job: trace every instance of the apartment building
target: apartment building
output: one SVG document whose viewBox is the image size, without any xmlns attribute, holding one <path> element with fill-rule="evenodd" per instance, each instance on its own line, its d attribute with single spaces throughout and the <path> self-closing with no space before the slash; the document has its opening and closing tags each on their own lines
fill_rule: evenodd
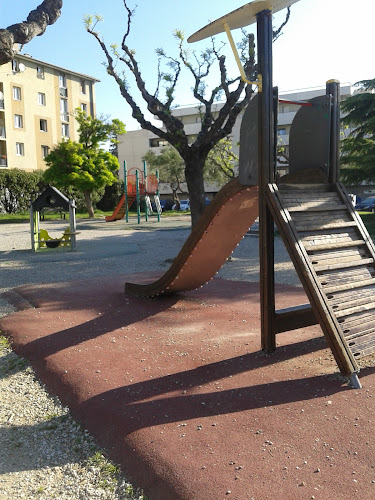
<svg viewBox="0 0 375 500">
<path fill-rule="evenodd" d="M 122 166 L 125 159 L 128 168 L 137 167 L 142 169 L 142 158 L 150 149 L 156 152 L 160 152 L 162 148 L 168 146 L 168 143 L 146 130 L 138 130 L 134 131 L 129 131 L 124 135 L 119 137 L 119 143 L 118 148 L 120 165 Z M 290 128 L 295 115 L 300 108 L 297 104 L 283 103 L 279 103 L 278 126 L 278 145 L 282 147 L 285 156 L 288 156 Z M 180 119 L 184 125 L 184 129 L 190 140 L 193 142 L 200 129 L 200 109 L 198 105 L 178 108 L 172 110 L 172 114 Z M 325 94 L 325 87 L 290 91 L 279 95 L 280 99 L 291 101 L 306 101 L 315 97 Z M 232 142 L 232 149 L 235 154 L 239 155 L 239 147 L 240 129 L 243 113 L 239 116 L 233 128 L 231 136 Z M 340 86 L 341 98 L 344 99 L 348 97 L 352 94 L 352 89 L 350 84 L 345 84 Z M 219 102 L 214 104 L 213 109 L 213 114 L 216 115 L 224 104 Z M 218 186 L 206 185 L 206 193 L 218 191 Z M 287 172 L 287 168 L 282 163 L 278 163 L 278 169 L 282 175 Z M 167 193 L 168 189 L 165 185 L 162 190 L 162 193 Z M 120 177 L 123 178 L 123 171 L 120 167 Z"/>
<path fill-rule="evenodd" d="M 95 83 L 99 81 L 95 78 L 35 59 L 29 55 L 23 54 L 18 54 L 15 58 L 7 64 L 0 66 L 0 168 L 17 168 L 29 171 L 46 168 L 44 157 L 49 153 L 50 149 L 65 137 L 78 140 L 78 125 L 73 116 L 74 110 L 79 107 L 91 115 L 95 116 Z"/>
</svg>

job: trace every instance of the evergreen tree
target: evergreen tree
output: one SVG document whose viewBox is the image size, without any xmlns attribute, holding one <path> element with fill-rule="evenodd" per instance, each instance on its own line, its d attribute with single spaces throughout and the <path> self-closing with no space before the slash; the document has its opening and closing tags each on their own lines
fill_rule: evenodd
<svg viewBox="0 0 375 500">
<path fill-rule="evenodd" d="M 375 79 L 371 80 L 364 80 L 355 84 L 361 87 L 360 92 L 350 97 L 341 104 L 341 109 L 346 115 L 342 120 L 343 125 L 353 128 L 348 137 L 342 141 L 341 154 L 341 164 L 342 162 L 341 175 L 343 181 L 349 185 L 359 184 L 363 182 L 375 184 Z"/>
</svg>

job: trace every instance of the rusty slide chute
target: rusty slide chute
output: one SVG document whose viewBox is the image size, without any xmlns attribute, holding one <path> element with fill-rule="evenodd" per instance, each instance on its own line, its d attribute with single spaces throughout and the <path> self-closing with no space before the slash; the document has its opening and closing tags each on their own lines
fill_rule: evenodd
<svg viewBox="0 0 375 500">
<path fill-rule="evenodd" d="M 258 216 L 258 186 L 244 186 L 235 178 L 223 187 L 208 206 L 171 266 L 165 274 L 157 280 L 148 284 L 141 284 L 129 282 L 125 284 L 125 292 L 137 296 L 149 297 L 161 294 L 168 294 L 195 289 L 207 283 L 217 272 L 225 262 Z"/>
</svg>

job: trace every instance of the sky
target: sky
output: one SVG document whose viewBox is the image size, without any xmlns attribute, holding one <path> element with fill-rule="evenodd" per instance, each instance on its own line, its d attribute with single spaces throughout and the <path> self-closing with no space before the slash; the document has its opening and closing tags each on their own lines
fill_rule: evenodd
<svg viewBox="0 0 375 500">
<path fill-rule="evenodd" d="M 283 35 L 273 44 L 274 84 L 278 86 L 280 92 L 315 87 L 324 87 L 327 80 L 334 78 L 344 83 L 355 83 L 360 80 L 375 78 L 375 59 L 373 49 L 373 28 L 375 21 L 375 0 L 299 0 L 291 9 L 291 18 L 283 30 Z M 83 20 L 85 14 L 101 14 L 104 19 L 98 28 L 108 46 L 114 42 L 120 45 L 127 21 L 123 0 L 64 0 L 62 15 L 54 25 L 48 27 L 44 35 L 34 38 L 21 52 L 43 61 L 98 78 L 101 82 L 96 84 L 96 97 L 97 113 L 120 119 L 124 122 L 127 130 L 135 130 L 140 127 L 131 116 L 130 108 L 122 97 L 112 77 L 107 74 L 104 65 L 104 55 L 96 40 L 85 31 Z M 210 22 L 246 4 L 245 0 L 158 0 L 127 0 L 131 9 L 137 5 L 128 42 L 134 50 L 149 91 L 154 93 L 157 70 L 157 59 L 155 49 L 161 47 L 170 55 L 177 56 L 177 47 L 173 34 L 174 29 L 182 29 L 187 37 Z M 29 12 L 43 0 L 20 0 L 13 2 L 1 1 L 0 8 L 1 28 L 25 20 Z M 192 90 L 193 82 L 186 73 L 176 94 L 176 104 L 183 106 L 194 104 Z M 237 76 L 238 71 L 228 43 L 223 51 L 227 55 L 228 69 L 231 76 Z M 199 53 L 209 46 L 209 39 L 187 46 Z M 279 26 L 285 16 L 286 10 L 274 15 L 274 26 Z M 221 41 L 227 42 L 225 35 L 217 35 L 217 44 Z M 241 30 L 234 30 L 233 35 L 237 40 Z M 255 25 L 247 29 L 255 33 Z"/>
</svg>

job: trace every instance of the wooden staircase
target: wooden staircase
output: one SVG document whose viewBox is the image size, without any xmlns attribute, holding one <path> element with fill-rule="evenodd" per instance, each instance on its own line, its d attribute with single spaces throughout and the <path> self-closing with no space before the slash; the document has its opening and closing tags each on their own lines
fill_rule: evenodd
<svg viewBox="0 0 375 500">
<path fill-rule="evenodd" d="M 375 352 L 375 247 L 361 219 L 355 211 L 350 200 L 341 184 L 287 185 L 268 184 L 267 202 L 306 292 L 316 317 L 321 326 L 341 371 L 348 376 L 359 371 L 357 360 Z"/>
</svg>

